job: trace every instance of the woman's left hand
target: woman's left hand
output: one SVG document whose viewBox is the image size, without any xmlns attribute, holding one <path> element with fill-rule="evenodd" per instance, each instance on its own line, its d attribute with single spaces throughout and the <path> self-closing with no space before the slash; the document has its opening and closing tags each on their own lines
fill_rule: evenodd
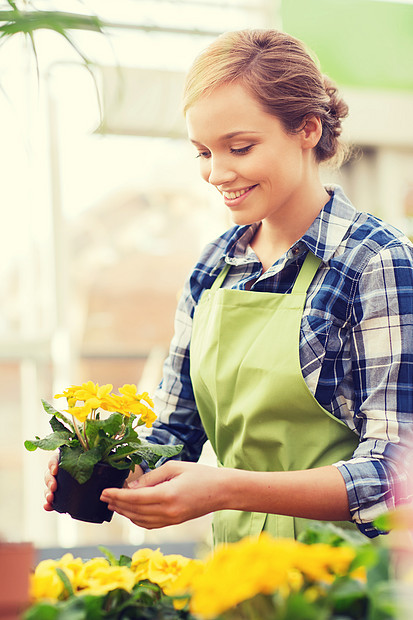
<svg viewBox="0 0 413 620">
<path fill-rule="evenodd" d="M 101 496 L 101 500 L 108 503 L 108 508 L 130 519 L 134 524 L 149 529 L 159 528 L 184 522 L 223 508 L 225 500 L 225 489 L 228 470 L 187 462 L 169 461 L 158 468 L 143 475 L 137 481 L 129 483 L 129 488 L 118 489 L 112 488 L 104 490 Z"/>
</svg>

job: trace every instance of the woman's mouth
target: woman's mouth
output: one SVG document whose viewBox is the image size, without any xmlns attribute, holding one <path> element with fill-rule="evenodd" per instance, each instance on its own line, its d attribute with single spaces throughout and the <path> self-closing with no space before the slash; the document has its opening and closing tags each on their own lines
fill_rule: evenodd
<svg viewBox="0 0 413 620">
<path fill-rule="evenodd" d="M 222 195 L 227 206 L 231 207 L 238 206 L 252 191 L 257 185 L 254 185 L 249 187 L 237 190 L 229 191 L 222 191 Z"/>
</svg>

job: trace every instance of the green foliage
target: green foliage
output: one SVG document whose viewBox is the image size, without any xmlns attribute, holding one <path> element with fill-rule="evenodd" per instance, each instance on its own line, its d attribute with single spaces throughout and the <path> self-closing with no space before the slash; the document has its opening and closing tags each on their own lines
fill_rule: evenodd
<svg viewBox="0 0 413 620">
<path fill-rule="evenodd" d="M 175 610 L 172 599 L 164 595 L 158 586 L 148 581 L 142 581 L 137 584 L 130 593 L 121 589 L 116 589 L 103 596 L 82 595 L 69 597 L 68 599 L 54 603 L 40 602 L 31 607 L 23 616 L 23 620 L 168 620 L 196 620 L 186 610 Z"/>
<path fill-rule="evenodd" d="M 100 419 L 99 415 L 92 419 L 88 418 L 82 427 L 75 421 L 71 421 L 63 414 L 42 399 L 43 409 L 52 416 L 49 422 L 53 432 L 42 439 L 38 437 L 24 442 L 25 448 L 29 451 L 33 451 L 38 448 L 50 451 L 60 449 L 60 466 L 81 484 L 85 482 L 91 477 L 95 465 L 99 462 L 107 463 L 117 469 L 134 469 L 135 465 L 140 465 L 144 459 L 150 468 L 154 468 L 161 458 L 170 458 L 176 455 L 182 450 L 182 446 L 166 446 L 149 443 L 140 439 L 133 425 L 139 426 L 139 417 L 133 414 L 127 416 L 117 412 L 111 413 L 106 419 Z"/>
<path fill-rule="evenodd" d="M 300 535 L 298 539 L 306 544 L 310 544 L 321 543 L 333 546 L 348 546 L 348 545 L 357 547 L 366 544 L 366 537 L 356 530 L 350 529 L 344 529 L 339 527 L 332 523 L 314 522 Z"/>
<path fill-rule="evenodd" d="M 335 547 L 346 545 L 356 550 L 356 559 L 344 575 L 335 577 L 331 582 L 305 580 L 301 585 L 287 593 L 280 588 L 271 594 L 260 593 L 223 612 L 216 620 L 398 620 L 401 616 L 397 604 L 398 584 L 392 580 L 389 552 L 373 541 L 363 538 L 363 544 L 350 545 L 346 542 L 347 532 L 329 524 L 321 524 L 315 531 L 312 527 L 304 535 L 314 539 L 313 545 L 334 534 Z M 70 585 L 63 571 L 58 571 L 65 588 L 64 599 L 53 603 L 39 601 L 25 613 L 23 620 L 179 620 L 196 620 L 186 608 L 180 612 L 174 608 L 172 599 L 164 594 L 158 585 L 145 579 L 136 584 L 131 592 L 118 588 L 99 596 L 84 595 L 80 592 L 70 595 Z M 121 555 L 118 560 L 109 549 L 101 545 L 100 550 L 112 566 L 131 566 L 131 557 Z M 365 567 L 367 579 L 357 578 L 352 573 L 355 565 Z M 244 576 L 240 572 L 239 581 L 241 588 Z"/>
<path fill-rule="evenodd" d="M 99 446 L 87 451 L 83 450 L 82 446 L 79 443 L 75 446 L 69 446 L 65 445 L 60 448 L 60 457 L 59 466 L 66 470 L 67 472 L 81 484 L 87 481 L 92 475 L 94 467 L 102 458 L 102 450 Z"/>
</svg>

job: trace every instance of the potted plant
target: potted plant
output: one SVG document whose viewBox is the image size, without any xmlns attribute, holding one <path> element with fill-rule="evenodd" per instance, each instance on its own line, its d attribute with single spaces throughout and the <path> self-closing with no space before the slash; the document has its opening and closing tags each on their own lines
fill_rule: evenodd
<svg viewBox="0 0 413 620">
<path fill-rule="evenodd" d="M 139 438 L 137 430 L 139 426 L 151 427 L 156 417 L 152 401 L 147 393 L 139 394 L 135 385 L 126 384 L 119 388 L 119 394 L 112 393 L 112 384 L 102 385 L 90 381 L 81 385 L 73 385 L 54 397 L 67 399 L 67 408 L 62 413 L 42 399 L 44 411 L 52 416 L 49 422 L 53 432 L 46 437 L 25 441 L 26 450 L 33 451 L 38 448 L 46 450 L 59 450 L 59 465 L 57 477 L 57 489 L 54 495 L 53 508 L 60 513 L 67 512 L 74 518 L 84 521 L 100 523 L 111 520 L 113 513 L 100 498 L 103 489 L 109 487 L 122 487 L 129 473 L 144 460 L 153 469 L 161 457 L 173 457 L 181 451 L 182 446 L 167 446 L 150 443 Z"/>
</svg>

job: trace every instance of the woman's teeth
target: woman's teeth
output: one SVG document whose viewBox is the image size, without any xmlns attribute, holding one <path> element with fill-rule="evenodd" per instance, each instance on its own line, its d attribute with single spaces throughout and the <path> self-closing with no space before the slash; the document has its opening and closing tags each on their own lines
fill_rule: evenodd
<svg viewBox="0 0 413 620">
<path fill-rule="evenodd" d="M 252 188 L 250 187 L 248 188 L 231 192 L 227 192 L 223 191 L 223 196 L 228 199 L 234 199 L 239 197 L 244 194 Z"/>
</svg>

